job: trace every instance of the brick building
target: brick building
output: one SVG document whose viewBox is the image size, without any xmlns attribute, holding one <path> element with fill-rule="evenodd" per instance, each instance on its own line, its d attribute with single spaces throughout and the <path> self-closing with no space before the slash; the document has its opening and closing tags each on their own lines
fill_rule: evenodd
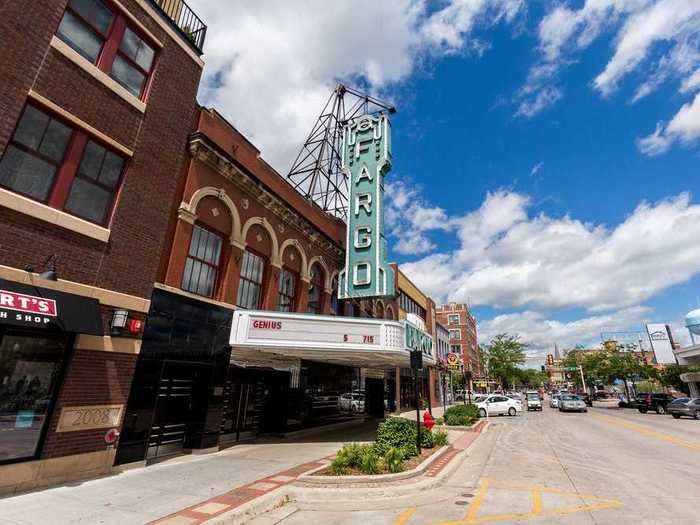
<svg viewBox="0 0 700 525">
<path fill-rule="evenodd" d="M 398 306 L 391 301 L 371 300 L 338 301 L 336 280 L 344 262 L 345 224 L 305 199 L 260 157 L 260 151 L 214 109 L 199 108 L 187 148 L 186 175 L 178 208 L 173 213 L 168 245 L 155 286 L 116 460 L 117 464 L 141 464 L 168 455 L 211 450 L 266 432 L 281 432 L 345 420 L 369 412 L 371 403 L 383 415 L 385 364 L 359 349 L 344 349 L 342 341 L 352 342 L 353 327 L 370 330 L 382 323 L 359 324 L 364 318 L 395 319 Z M 252 329 L 278 338 L 272 343 L 257 342 L 252 350 L 233 348 L 228 344 L 234 312 L 249 315 L 248 328 L 239 328 L 242 338 Z M 347 332 L 332 349 L 313 344 L 314 337 L 330 338 L 334 329 Z M 298 333 L 303 342 L 281 344 L 284 333 Z M 302 328 L 315 323 L 322 328 L 305 332 Z"/>
<path fill-rule="evenodd" d="M 158 278 L 173 209 L 181 189 L 181 167 L 195 110 L 195 98 L 203 65 L 200 55 L 206 26 L 183 4 L 169 10 L 188 23 L 181 30 L 155 0 L 50 0 L 39 2 L 6 2 L 0 22 L 3 57 L 0 91 L 0 492 L 11 492 L 110 472 L 116 448 L 106 442 L 120 429 L 141 341 L 143 322 L 149 309 L 153 285 Z"/>
<path fill-rule="evenodd" d="M 461 355 L 466 369 L 472 372 L 473 377 L 480 377 L 482 373 L 478 350 L 476 321 L 469 310 L 468 306 L 464 304 L 449 303 L 444 305 L 437 306 L 436 311 L 437 320 L 449 329 L 450 333 L 450 350 Z"/>
</svg>

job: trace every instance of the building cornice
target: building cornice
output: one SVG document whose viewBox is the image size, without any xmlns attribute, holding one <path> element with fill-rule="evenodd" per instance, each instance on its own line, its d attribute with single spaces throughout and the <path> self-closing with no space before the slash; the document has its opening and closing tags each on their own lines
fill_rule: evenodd
<svg viewBox="0 0 700 525">
<path fill-rule="evenodd" d="M 192 158 L 203 162 L 227 180 L 254 198 L 262 205 L 273 213 L 283 224 L 292 226 L 302 233 L 310 243 L 339 259 L 344 258 L 344 251 L 335 243 L 330 241 L 323 235 L 307 220 L 303 216 L 292 209 L 280 198 L 243 170 L 224 152 L 217 146 L 213 144 L 202 133 L 195 133 L 190 136 L 189 147 L 189 153 Z"/>
</svg>

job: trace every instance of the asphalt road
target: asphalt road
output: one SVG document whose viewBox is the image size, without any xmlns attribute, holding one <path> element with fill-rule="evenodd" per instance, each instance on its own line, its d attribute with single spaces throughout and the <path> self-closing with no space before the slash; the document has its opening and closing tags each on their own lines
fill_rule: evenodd
<svg viewBox="0 0 700 525">
<path fill-rule="evenodd" d="M 516 417 L 491 417 L 492 427 L 474 444 L 469 456 L 454 475 L 440 489 L 407 497 L 387 498 L 381 501 L 334 502 L 310 507 L 298 504 L 289 504 L 251 522 L 255 525 L 285 524 L 389 524 L 393 525 L 493 523 L 574 524 L 700 524 L 700 421 L 687 419 L 675 420 L 670 417 L 627 410 L 593 408 L 587 413 L 562 413 L 545 407 L 543 412 L 524 413 Z"/>
</svg>

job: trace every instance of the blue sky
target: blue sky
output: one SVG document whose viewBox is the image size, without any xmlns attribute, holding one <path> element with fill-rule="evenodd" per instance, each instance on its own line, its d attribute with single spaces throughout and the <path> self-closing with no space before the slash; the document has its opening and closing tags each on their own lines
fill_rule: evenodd
<svg viewBox="0 0 700 525">
<path fill-rule="evenodd" d="M 207 66 L 200 100 L 217 107 L 258 145 L 267 160 L 284 173 L 336 80 L 362 86 L 395 103 L 399 110 L 393 119 L 394 168 L 388 179 L 387 217 L 393 256 L 417 283 L 439 300 L 470 301 L 479 319 L 483 339 L 502 331 L 517 333 L 530 345 L 537 360 L 556 342 L 562 347 L 597 341 L 601 329 L 637 329 L 644 320 L 680 322 L 700 294 L 700 146 L 700 2 L 669 0 L 524 1 L 517 0 L 298 2 L 267 1 L 223 7 L 213 0 L 193 0 L 192 4 L 210 24 L 205 59 Z"/>
</svg>

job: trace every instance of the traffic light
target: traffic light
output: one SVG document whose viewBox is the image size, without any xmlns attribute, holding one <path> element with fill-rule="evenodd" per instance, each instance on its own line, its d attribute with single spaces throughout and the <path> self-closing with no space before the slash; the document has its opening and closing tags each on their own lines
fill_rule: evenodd
<svg viewBox="0 0 700 525">
<path fill-rule="evenodd" d="M 554 357 L 552 354 L 548 354 L 547 357 L 547 364 L 551 366 L 554 364 Z"/>
<path fill-rule="evenodd" d="M 541 367 L 541 371 L 544 372 L 545 372 L 546 368 L 545 365 L 542 365 Z"/>
</svg>

